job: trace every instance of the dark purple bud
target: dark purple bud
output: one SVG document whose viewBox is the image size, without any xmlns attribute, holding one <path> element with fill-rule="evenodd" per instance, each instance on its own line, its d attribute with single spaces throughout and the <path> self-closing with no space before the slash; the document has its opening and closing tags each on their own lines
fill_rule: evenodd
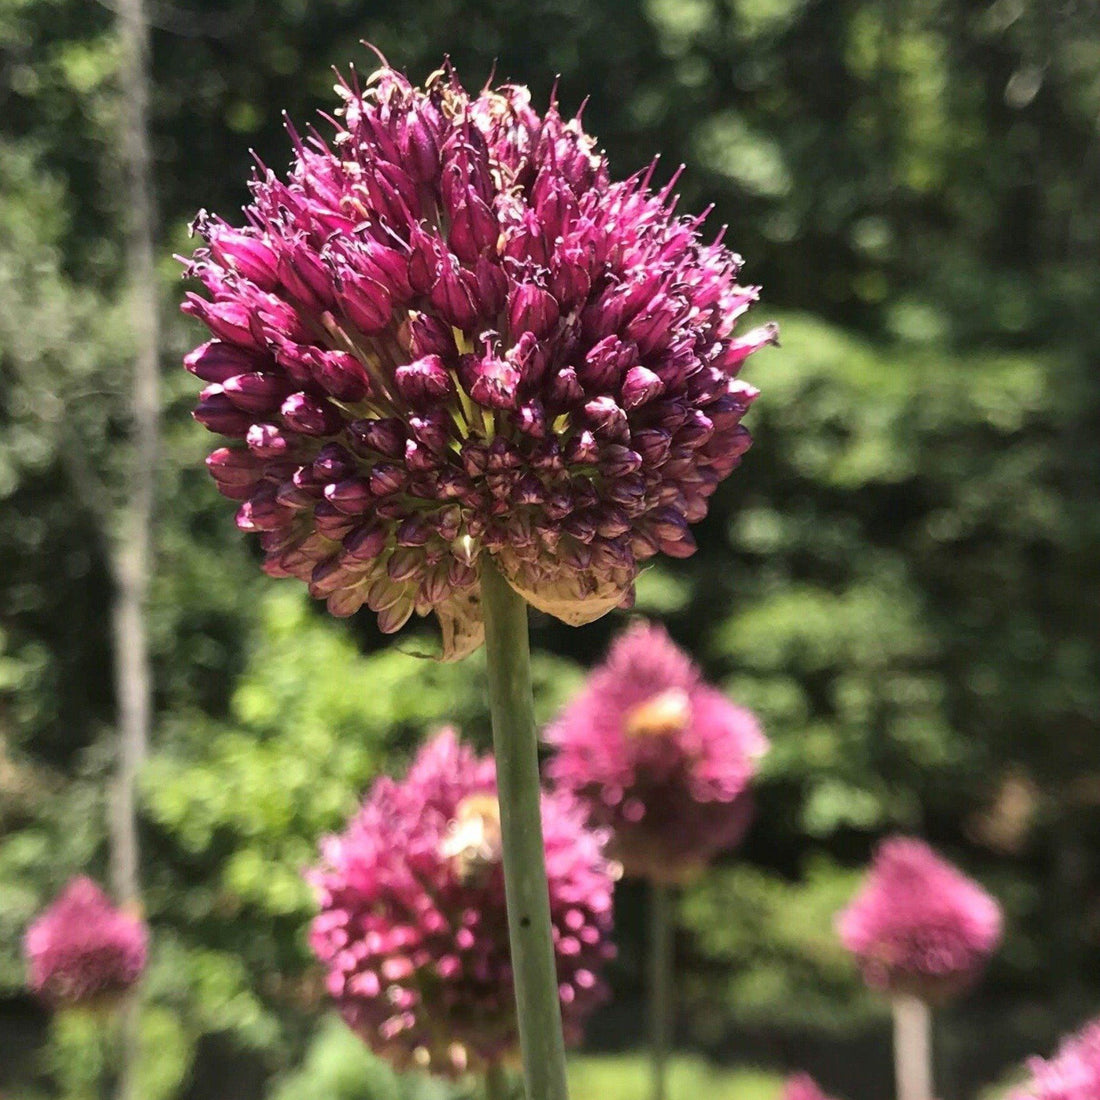
<svg viewBox="0 0 1100 1100">
<path fill-rule="evenodd" d="M 326 485 L 324 491 L 324 498 L 341 512 L 347 515 L 359 515 L 368 509 L 372 499 L 370 486 L 364 479 L 353 477 L 339 482 Z"/>
<path fill-rule="evenodd" d="M 450 594 L 451 587 L 447 567 L 438 566 L 427 575 L 423 582 L 421 590 L 424 598 L 429 604 L 435 605 L 443 601 Z"/>
<path fill-rule="evenodd" d="M 710 439 L 714 432 L 714 423 L 700 410 L 691 408 L 688 412 L 684 425 L 676 432 L 676 441 L 678 445 L 694 448 L 700 447 Z"/>
<path fill-rule="evenodd" d="M 453 379 L 442 358 L 433 354 L 400 366 L 395 371 L 395 382 L 398 390 L 403 398 L 415 407 L 421 407 L 445 400 L 454 394 L 455 390 Z"/>
<path fill-rule="evenodd" d="M 586 570 L 592 565 L 593 553 L 591 547 L 583 543 L 570 539 L 564 539 L 559 546 L 559 552 L 561 560 L 566 566 L 579 571 Z"/>
<path fill-rule="evenodd" d="M 329 595 L 346 585 L 351 578 L 350 574 L 343 565 L 341 559 L 342 555 L 338 552 L 318 563 L 313 568 L 309 585 L 310 594 L 315 598 L 321 598 Z"/>
<path fill-rule="evenodd" d="M 271 361 L 265 356 L 260 356 L 237 347 L 217 341 L 210 341 L 201 345 L 186 356 L 183 361 L 186 369 L 207 383 L 224 383 L 227 379 L 241 374 L 255 371 Z"/>
<path fill-rule="evenodd" d="M 536 469 L 551 472 L 556 472 L 564 469 L 564 465 L 559 444 L 555 438 L 551 437 L 540 441 L 531 451 L 529 459 L 531 465 Z"/>
<path fill-rule="evenodd" d="M 592 431 L 584 429 L 570 438 L 566 445 L 565 452 L 566 462 L 571 465 L 586 465 L 595 464 L 599 456 L 599 446 Z"/>
<path fill-rule="evenodd" d="M 618 444 L 608 444 L 602 450 L 600 455 L 599 466 L 601 473 L 610 478 L 618 478 L 628 474 L 632 474 L 641 469 L 643 462 L 642 456 L 635 451 Z"/>
<path fill-rule="evenodd" d="M 430 292 L 431 303 L 450 324 L 461 330 L 466 331 L 473 329 L 479 316 L 475 277 L 460 266 L 451 254 L 447 253 L 441 264 L 438 276 Z"/>
<path fill-rule="evenodd" d="M 483 252 L 496 246 L 500 230 L 496 218 L 485 202 L 475 195 L 468 195 L 451 210 L 451 226 L 447 243 L 462 262 L 472 265 Z"/>
<path fill-rule="evenodd" d="M 274 357 L 278 365 L 300 386 L 309 386 L 314 382 L 315 360 L 321 352 L 315 347 L 296 343 L 282 337 L 275 337 L 274 342 Z"/>
<path fill-rule="evenodd" d="M 646 528 L 654 533 L 659 540 L 679 540 L 689 529 L 687 521 L 681 513 L 670 507 L 660 507 L 646 517 Z"/>
<path fill-rule="evenodd" d="M 520 478 L 513 490 L 512 499 L 518 505 L 533 505 L 540 504 L 546 499 L 547 491 L 540 479 L 532 473 L 528 473 Z"/>
<path fill-rule="evenodd" d="M 246 435 L 246 442 L 251 452 L 261 458 L 278 458 L 290 452 L 293 439 L 276 426 L 268 423 L 252 424 Z"/>
<path fill-rule="evenodd" d="M 476 292 L 482 315 L 489 318 L 493 318 L 502 311 L 507 300 L 508 280 L 500 266 L 486 255 L 478 256 L 475 266 L 475 278 Z"/>
<path fill-rule="evenodd" d="M 354 449 L 358 452 L 367 456 L 382 455 L 389 458 L 399 458 L 404 455 L 406 436 L 403 422 L 397 418 L 362 419 L 354 421 L 348 426 L 348 435 Z"/>
<path fill-rule="evenodd" d="M 410 173 L 415 180 L 421 183 L 426 183 L 434 180 L 439 167 L 439 148 L 432 128 L 427 124 L 423 110 L 409 110 L 401 143 L 401 153 Z"/>
<path fill-rule="evenodd" d="M 548 396 L 551 404 L 557 408 L 568 408 L 577 404 L 584 399 L 585 394 L 579 380 L 575 369 L 571 366 L 564 366 L 550 379 Z"/>
<path fill-rule="evenodd" d="M 281 483 L 276 494 L 276 500 L 281 507 L 298 510 L 311 507 L 316 503 L 320 492 L 318 488 L 304 488 L 292 480 Z"/>
<path fill-rule="evenodd" d="M 426 411 L 423 415 L 413 415 L 408 418 L 409 430 L 415 440 L 430 451 L 440 453 L 447 449 L 451 438 L 450 429 L 453 422 L 446 411 L 435 409 Z"/>
<path fill-rule="evenodd" d="M 421 295 L 428 294 L 435 285 L 441 262 L 439 247 L 435 238 L 418 225 L 414 225 L 410 231 L 409 281 L 415 293 Z"/>
<path fill-rule="evenodd" d="M 371 384 L 363 364 L 355 357 L 347 353 L 336 351 L 318 351 L 312 359 L 312 373 L 317 382 L 332 396 L 341 401 L 353 403 L 363 400 L 371 394 Z"/>
<path fill-rule="evenodd" d="M 685 531 L 680 538 L 673 540 L 659 540 L 660 550 L 668 556 L 681 559 L 689 557 L 696 552 L 697 545 L 690 531 Z"/>
<path fill-rule="evenodd" d="M 220 385 L 212 384 L 201 391 L 199 404 L 192 413 L 193 418 L 213 433 L 225 435 L 234 438 L 244 438 L 252 424 L 252 415 L 241 411 L 224 392 Z"/>
<path fill-rule="evenodd" d="M 347 555 L 357 561 L 371 561 L 378 557 L 386 546 L 388 532 L 386 526 L 375 521 L 370 521 L 355 528 L 344 538 L 343 543 Z"/>
<path fill-rule="evenodd" d="M 392 315 L 392 300 L 387 289 L 375 280 L 345 271 L 341 273 L 341 283 L 338 299 L 341 307 L 354 326 L 365 335 L 374 335 L 383 331 L 390 322 Z"/>
<path fill-rule="evenodd" d="M 523 283 L 513 290 L 509 306 L 509 320 L 511 332 L 515 340 L 522 332 L 529 331 L 539 338 L 544 338 L 549 335 L 559 318 L 559 308 L 557 302 L 546 290 L 531 283 Z"/>
<path fill-rule="evenodd" d="M 189 291 L 181 309 L 204 323 L 217 338 L 243 348 L 258 350 L 266 349 L 266 340 L 263 334 L 263 329 L 253 312 L 244 302 L 233 300 L 229 301 L 211 302 Z"/>
<path fill-rule="evenodd" d="M 388 634 L 396 633 L 407 623 L 415 608 L 415 601 L 403 595 L 396 603 L 378 612 L 378 626 L 381 633 Z"/>
<path fill-rule="evenodd" d="M 457 353 L 452 328 L 442 318 L 429 314 L 417 313 L 410 316 L 409 324 L 410 334 L 410 352 L 421 357 L 434 355 L 446 358 L 452 357 Z"/>
<path fill-rule="evenodd" d="M 644 508 L 645 498 L 645 483 L 641 475 L 635 474 L 614 480 L 608 484 L 606 492 L 609 499 L 623 506 L 629 515 L 637 515 L 640 508 Z"/>
<path fill-rule="evenodd" d="M 300 392 L 292 394 L 283 401 L 280 411 L 284 421 L 289 428 L 304 435 L 318 437 L 332 434 L 339 430 L 343 422 L 339 412 L 326 401 L 319 400 L 305 393 Z"/>
<path fill-rule="evenodd" d="M 331 540 L 341 540 L 356 524 L 356 518 L 341 511 L 330 502 L 326 500 L 320 500 L 315 507 L 313 515 L 314 525 L 318 532 Z"/>
<path fill-rule="evenodd" d="M 624 380 L 622 388 L 622 399 L 625 409 L 632 409 L 647 403 L 664 391 L 664 384 L 657 374 L 641 365 L 630 368 Z"/>
<path fill-rule="evenodd" d="M 433 530 L 425 518 L 419 515 L 413 515 L 404 520 L 398 527 L 396 533 L 396 541 L 398 546 L 407 547 L 419 547 L 424 545 L 432 538 Z"/>
<path fill-rule="evenodd" d="M 549 288 L 555 299 L 564 305 L 568 306 L 586 299 L 591 288 L 591 277 L 581 261 L 566 257 L 556 267 L 550 279 Z"/>
<path fill-rule="evenodd" d="M 453 558 L 448 567 L 448 578 L 453 588 L 458 589 L 463 589 L 472 585 L 477 580 L 477 574 L 472 565 Z"/>
<path fill-rule="evenodd" d="M 667 459 L 671 445 L 671 435 L 662 429 L 648 428 L 633 432 L 631 441 L 634 448 L 641 457 L 647 468 L 653 469 L 659 466 Z"/>
<path fill-rule="evenodd" d="M 223 266 L 233 269 L 265 291 L 273 291 L 278 283 L 276 268 L 277 260 L 276 252 L 253 232 L 232 229 L 227 226 L 220 225 L 212 227 L 207 239 L 212 254 Z"/>
<path fill-rule="evenodd" d="M 249 373 L 233 376 L 222 383 L 224 392 L 232 403 L 241 410 L 255 414 L 270 413 L 277 408 L 293 388 L 286 379 L 276 375 L 257 373 Z"/>
<path fill-rule="evenodd" d="M 628 427 L 626 413 L 610 396 L 601 396 L 587 402 L 584 406 L 584 413 L 593 430 L 596 435 L 612 439 L 618 439 L 627 433 Z"/>
<path fill-rule="evenodd" d="M 432 526 L 441 538 L 447 542 L 453 541 L 457 536 L 461 528 L 462 518 L 462 509 L 456 505 L 449 505 L 439 509 L 431 519 Z"/>
<path fill-rule="evenodd" d="M 463 443 L 461 455 L 464 469 L 469 478 L 477 478 L 485 473 L 488 465 L 488 449 L 483 443 L 471 439 Z"/>
<path fill-rule="evenodd" d="M 573 511 L 574 503 L 572 495 L 566 490 L 560 489 L 551 492 L 548 496 L 542 510 L 549 519 L 557 521 L 567 516 Z"/>
<path fill-rule="evenodd" d="M 562 522 L 562 528 L 569 535 L 583 543 L 588 544 L 595 538 L 597 531 L 597 517 L 590 511 L 576 512 L 565 518 Z"/>
<path fill-rule="evenodd" d="M 387 563 L 387 572 L 391 580 L 399 583 L 419 578 L 423 575 L 425 563 L 423 554 L 418 548 L 398 547 L 391 555 Z"/>
<path fill-rule="evenodd" d="M 372 494 L 378 497 L 386 496 L 400 491 L 404 487 L 406 480 L 406 475 L 402 467 L 387 463 L 377 463 L 370 472 L 370 486 Z"/>
<path fill-rule="evenodd" d="M 468 354 L 460 359 L 460 374 L 465 388 L 473 400 L 484 407 L 494 409 L 510 409 L 516 407 L 517 389 L 520 379 L 518 371 L 511 362 L 490 355 L 483 358 Z"/>
<path fill-rule="evenodd" d="M 346 618 L 356 613 L 362 605 L 365 599 L 365 589 L 361 584 L 357 586 L 338 590 L 327 597 L 326 602 L 327 611 L 335 618 Z"/>
<path fill-rule="evenodd" d="M 616 391 L 627 372 L 637 361 L 637 350 L 634 345 L 625 343 L 616 335 L 611 335 L 602 339 L 588 351 L 581 377 L 584 386 L 590 391 L 596 393 L 604 393 Z"/>
<path fill-rule="evenodd" d="M 222 447 L 213 452 L 206 458 L 206 466 L 212 477 L 221 485 L 237 487 L 252 486 L 262 477 L 263 464 L 261 459 L 247 451 Z"/>
<path fill-rule="evenodd" d="M 314 251 L 306 245 L 298 242 L 282 253 L 278 260 L 278 277 L 290 294 L 310 310 L 319 312 L 331 307 L 333 300 L 332 275 Z"/>
<path fill-rule="evenodd" d="M 368 273 L 386 288 L 393 298 L 403 302 L 409 301 L 416 294 L 410 278 L 409 259 L 407 255 L 395 248 L 372 242 L 366 246 Z"/>
<path fill-rule="evenodd" d="M 535 439 L 544 439 L 547 433 L 547 427 L 546 416 L 542 406 L 538 399 L 534 399 L 518 409 L 515 419 L 516 425 L 523 434 Z"/>
<path fill-rule="evenodd" d="M 615 505 L 605 505 L 599 511 L 597 517 L 597 532 L 604 538 L 616 538 L 630 531 L 632 524 L 630 519 L 622 508 Z"/>
<path fill-rule="evenodd" d="M 404 459 L 406 467 L 411 471 L 421 473 L 434 469 L 438 464 L 438 460 L 429 447 L 410 439 L 406 442 Z"/>
</svg>

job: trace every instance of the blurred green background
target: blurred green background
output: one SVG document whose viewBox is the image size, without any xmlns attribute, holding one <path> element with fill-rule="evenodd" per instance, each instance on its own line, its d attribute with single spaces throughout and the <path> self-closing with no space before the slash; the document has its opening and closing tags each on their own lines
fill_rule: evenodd
<svg viewBox="0 0 1100 1100">
<path fill-rule="evenodd" d="M 765 297 L 757 316 L 781 320 L 784 348 L 754 357 L 747 377 L 764 391 L 750 418 L 757 443 L 697 531 L 700 553 L 643 575 L 638 610 L 662 619 L 732 696 L 758 710 L 772 741 L 748 841 L 681 899 L 678 1038 L 686 1054 L 672 1083 L 679 1096 L 770 1098 L 769 1075 L 804 1067 L 849 1100 L 885 1097 L 890 1083 L 886 1007 L 864 992 L 831 927 L 878 835 L 917 829 L 982 880 L 1005 905 L 1009 936 L 981 988 L 938 1020 L 942 1098 L 975 1097 L 1100 1004 L 1100 2 L 1075 0 L 153 0 L 154 141 L 163 304 L 164 447 L 157 473 L 157 564 L 151 620 L 156 686 L 155 754 L 142 779 L 143 874 L 156 942 L 143 1027 L 142 1100 L 380 1100 L 442 1096 L 425 1082 L 396 1082 L 329 1018 L 302 934 L 312 906 L 299 871 L 381 768 L 399 768 L 424 730 L 448 720 L 482 743 L 488 737 L 478 658 L 454 668 L 414 659 L 415 635 L 384 645 L 368 616 L 329 622 L 294 583 L 267 580 L 201 466 L 212 439 L 188 416 L 196 385 L 177 362 L 201 334 L 176 314 L 187 223 L 201 205 L 231 218 L 245 200 L 251 148 L 276 168 L 290 158 L 280 111 L 303 122 L 332 104 L 330 66 L 372 68 L 363 38 L 420 81 L 449 53 L 469 86 L 495 78 L 528 83 L 543 104 L 556 77 L 565 109 L 580 106 L 622 176 L 661 153 L 660 178 L 685 161 L 682 209 L 710 203 Z M 106 540 L 79 477 L 92 469 L 124 498 L 131 350 L 123 306 L 122 229 L 129 199 L 118 161 L 118 39 L 108 0 L 0 0 L 0 1095 L 25 1100 L 91 1098 L 95 1040 L 84 1020 L 54 1022 L 24 994 L 19 939 L 31 916 L 80 868 L 106 878 L 104 802 L 115 746 Z M 575 1065 L 578 1100 L 616 1100 L 641 1094 L 638 1035 L 644 895 L 629 883 L 619 890 L 615 1000 L 591 1022 L 587 1056 Z M 581 631 L 535 617 L 539 707 L 548 719 L 627 618 L 619 612 Z"/>
</svg>

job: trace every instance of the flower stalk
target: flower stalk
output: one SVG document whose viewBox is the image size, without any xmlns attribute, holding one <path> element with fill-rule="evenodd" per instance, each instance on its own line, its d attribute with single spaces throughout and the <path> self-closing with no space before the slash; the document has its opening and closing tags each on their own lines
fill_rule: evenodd
<svg viewBox="0 0 1100 1100">
<path fill-rule="evenodd" d="M 667 1100 L 667 1063 L 672 1041 L 673 1006 L 674 925 L 673 921 L 674 899 L 671 887 L 660 882 L 653 882 L 650 887 L 649 982 L 649 1018 L 651 1061 L 651 1100 Z"/>
<path fill-rule="evenodd" d="M 518 1023 L 527 1100 L 567 1100 L 564 1043 L 551 928 L 549 901 L 540 811 L 540 786 L 531 676 L 526 602 L 509 585 L 485 555 L 480 565 L 489 694 L 500 807 L 504 874 Z"/>
<path fill-rule="evenodd" d="M 933 1100 L 932 1012 L 924 1000 L 909 994 L 898 994 L 893 999 L 895 1079 L 898 1100 Z"/>
</svg>

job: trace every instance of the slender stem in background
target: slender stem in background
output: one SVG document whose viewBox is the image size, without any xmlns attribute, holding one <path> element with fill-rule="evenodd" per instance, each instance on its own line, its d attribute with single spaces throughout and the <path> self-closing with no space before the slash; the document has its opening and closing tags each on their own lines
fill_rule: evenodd
<svg viewBox="0 0 1100 1100">
<path fill-rule="evenodd" d="M 896 995 L 893 1000 L 895 1079 L 898 1100 L 934 1100 L 933 1084 L 931 1012 L 925 1001 L 910 995 Z"/>
<path fill-rule="evenodd" d="M 508 921 L 522 1058 L 527 1100 L 567 1100 L 564 1046 L 542 834 L 536 728 L 534 717 L 526 604 L 483 553 L 481 560 L 481 582 L 490 706 L 498 781 Z"/>
<path fill-rule="evenodd" d="M 673 975 L 674 899 L 671 887 L 655 882 L 650 886 L 649 971 L 648 976 L 649 1028 L 651 1059 L 651 1100 L 667 1100 L 667 1062 L 671 1045 L 673 1010 Z"/>
<path fill-rule="evenodd" d="M 119 0 L 117 6 L 120 47 L 120 141 L 126 178 L 126 261 L 135 351 L 132 385 L 132 442 L 127 497 L 113 541 L 112 566 L 114 589 L 112 612 L 116 693 L 120 744 L 110 823 L 112 878 L 118 902 L 140 910 L 139 846 L 135 788 L 138 774 L 147 754 L 152 720 L 152 684 L 146 616 L 152 564 L 155 480 L 159 430 L 159 328 L 154 249 L 156 219 L 149 136 L 150 65 L 149 30 L 144 0 Z M 135 995 L 119 1019 L 119 1060 L 116 1091 L 117 1100 L 140 1100 L 136 1093 L 136 1065 L 139 1051 L 140 1007 Z"/>
<path fill-rule="evenodd" d="M 493 1062 L 485 1072 L 484 1091 L 485 1100 L 511 1100 L 512 1094 L 507 1074 L 500 1062 Z"/>
</svg>

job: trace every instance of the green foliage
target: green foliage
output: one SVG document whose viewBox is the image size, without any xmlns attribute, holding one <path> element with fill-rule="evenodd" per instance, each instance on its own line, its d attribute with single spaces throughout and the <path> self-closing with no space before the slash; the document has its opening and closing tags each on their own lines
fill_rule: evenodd
<svg viewBox="0 0 1100 1100">
<path fill-rule="evenodd" d="M 745 1068 L 723 1069 L 694 1057 L 672 1058 L 668 1067 L 668 1100 L 689 1100 L 703 1096 L 710 1100 L 778 1100 L 781 1081 L 775 1075 L 759 1070 Z M 569 1071 L 571 1096 L 578 1100 L 634 1100 L 646 1094 L 649 1086 L 649 1066 L 646 1058 L 636 1055 L 581 1056 L 570 1061 Z"/>
</svg>

